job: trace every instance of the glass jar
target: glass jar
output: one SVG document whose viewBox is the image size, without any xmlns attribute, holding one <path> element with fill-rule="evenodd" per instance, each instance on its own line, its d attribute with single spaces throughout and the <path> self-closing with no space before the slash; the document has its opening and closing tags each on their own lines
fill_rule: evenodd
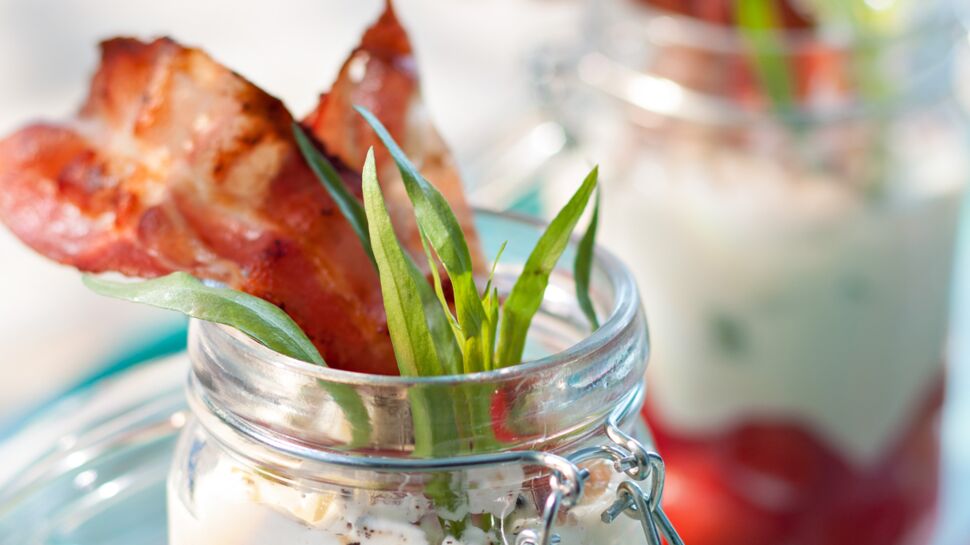
<svg viewBox="0 0 970 545">
<path fill-rule="evenodd" d="M 638 277 L 654 338 L 650 396 L 644 410 L 672 480 L 664 506 L 689 544 L 881 545 L 924 542 L 933 522 L 938 485 L 938 421 L 941 413 L 952 262 L 965 185 L 969 173 L 967 123 L 953 91 L 953 76 L 965 44 L 964 31 L 939 2 L 908 3 L 924 10 L 885 34 L 859 36 L 833 28 L 741 35 L 734 29 L 650 7 L 651 0 L 596 2 L 589 47 L 548 74 L 557 119 L 579 143 L 579 155 L 601 160 L 604 188 L 602 242 L 623 257 Z M 551 210 L 569 193 L 552 181 L 542 190 Z M 770 89 L 766 77 L 788 81 Z"/>
<path fill-rule="evenodd" d="M 555 271 L 529 336 L 532 361 L 505 369 L 459 376 L 409 378 L 365 375 L 310 365 L 279 355 L 230 328 L 198 321 L 190 325 L 189 354 L 192 366 L 187 388 L 192 417 L 180 440 L 168 482 L 170 545 L 236 545 L 277 543 L 404 544 L 513 543 L 520 545 L 634 543 L 646 532 L 652 540 L 673 532 L 658 505 L 663 482 L 662 461 L 644 445 L 650 445 L 638 417 L 648 350 L 646 324 L 633 279 L 613 257 L 600 252 L 594 270 L 593 297 L 606 319 L 601 328 L 590 334 L 574 298 L 572 276 L 565 267 Z M 500 292 L 509 289 L 542 227 L 529 221 L 482 213 L 477 218 L 486 248 L 497 249 L 500 236 L 511 241 L 495 277 Z"/>
</svg>

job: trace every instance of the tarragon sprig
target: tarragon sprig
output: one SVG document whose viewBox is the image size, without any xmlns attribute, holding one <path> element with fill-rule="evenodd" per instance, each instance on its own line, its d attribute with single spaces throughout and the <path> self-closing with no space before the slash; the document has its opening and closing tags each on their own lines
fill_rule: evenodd
<svg viewBox="0 0 970 545">
<path fill-rule="evenodd" d="M 84 284 L 98 294 L 175 311 L 196 319 L 227 325 L 237 329 L 275 352 L 309 363 L 326 367 L 326 362 L 300 327 L 280 308 L 266 300 L 231 288 L 206 284 L 185 272 L 175 272 L 166 276 L 142 281 L 117 281 L 89 275 L 82 276 Z M 347 385 L 320 381 L 341 408 L 351 426 L 351 446 L 365 445 L 370 441 L 372 428 L 368 411 L 358 393 Z"/>
<path fill-rule="evenodd" d="M 175 272 L 163 277 L 137 282 L 115 281 L 88 275 L 83 276 L 83 283 L 90 289 L 101 295 L 149 305 L 178 312 L 197 319 L 231 326 L 243 332 L 274 351 L 307 362 L 326 366 L 325 361 L 303 331 L 282 309 L 263 299 L 230 288 L 207 285 L 186 272 Z"/>
</svg>

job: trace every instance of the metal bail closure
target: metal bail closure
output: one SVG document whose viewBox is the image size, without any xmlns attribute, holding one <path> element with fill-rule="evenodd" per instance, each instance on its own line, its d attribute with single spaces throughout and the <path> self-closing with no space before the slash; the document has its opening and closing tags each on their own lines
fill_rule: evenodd
<svg viewBox="0 0 970 545">
<path fill-rule="evenodd" d="M 615 503 L 600 516 L 603 522 L 610 523 L 622 513 L 635 518 L 639 518 L 649 545 L 662 545 L 659 532 L 653 518 L 650 514 L 652 511 L 649 506 L 651 495 L 643 491 L 641 487 L 633 481 L 625 481 L 618 486 L 618 497 Z"/>
<path fill-rule="evenodd" d="M 610 416 L 606 424 L 606 431 L 609 438 L 615 442 L 614 451 L 619 454 L 625 451 L 624 455 L 614 460 L 614 468 L 618 471 L 624 471 L 631 479 L 619 484 L 617 491 L 617 500 L 600 516 L 604 522 L 610 523 L 622 513 L 641 522 L 648 545 L 662 545 L 660 535 L 664 537 L 669 545 L 684 545 L 669 519 L 663 511 L 661 503 L 665 477 L 664 463 L 659 454 L 648 450 L 641 442 L 624 431 L 620 426 L 623 419 L 628 413 L 629 405 L 617 409 Z M 641 388 L 630 404 L 638 408 L 642 401 L 643 392 Z M 650 479 L 650 487 L 646 491 L 636 483 Z"/>
<path fill-rule="evenodd" d="M 551 484 L 552 493 L 547 497 L 542 516 L 542 526 L 538 529 L 524 529 L 516 536 L 515 545 L 555 545 L 560 540 L 552 531 L 554 522 L 560 508 L 568 509 L 578 502 L 583 492 L 583 483 L 589 476 L 589 471 L 579 468 L 579 464 L 596 459 L 612 460 L 615 471 L 625 473 L 630 479 L 619 484 L 615 502 L 601 514 L 601 520 L 609 525 L 622 513 L 641 522 L 648 545 L 663 545 L 661 535 L 669 545 L 685 545 L 662 509 L 661 503 L 665 472 L 663 460 L 657 453 L 650 451 L 639 441 L 621 429 L 620 423 L 640 407 L 643 397 L 643 387 L 612 412 L 606 423 L 606 434 L 613 443 L 585 448 L 563 458 L 547 454 L 546 465 L 552 469 Z M 646 490 L 637 483 L 650 479 L 650 486 Z"/>
<path fill-rule="evenodd" d="M 661 476 L 663 469 L 662 460 L 657 456 L 660 466 L 653 466 L 654 476 L 651 487 L 645 491 L 642 487 L 632 480 L 625 481 L 619 485 L 617 492 L 617 499 L 611 506 L 601 514 L 601 520 L 606 523 L 612 523 L 621 513 L 639 520 L 643 529 L 648 545 L 662 545 L 660 535 L 664 537 L 669 545 L 684 545 L 669 519 L 663 511 L 660 504 L 662 489 L 656 485 L 663 480 Z"/>
</svg>

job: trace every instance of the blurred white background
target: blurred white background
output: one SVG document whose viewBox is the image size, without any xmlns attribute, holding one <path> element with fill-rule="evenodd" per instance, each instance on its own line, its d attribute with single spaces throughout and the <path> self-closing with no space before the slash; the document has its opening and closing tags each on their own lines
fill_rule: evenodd
<svg viewBox="0 0 970 545">
<path fill-rule="evenodd" d="M 381 8 L 381 0 L 289 0 L 280 3 L 261 0 L 125 0 L 0 0 L 0 134 L 7 134 L 32 119 L 69 116 L 81 102 L 98 59 L 97 41 L 120 34 L 148 38 L 166 34 L 184 43 L 199 46 L 270 93 L 283 99 L 298 118 L 313 106 L 319 93 L 327 89 L 343 59 Z M 529 114 L 534 107 L 527 67 L 528 55 L 544 42 L 575 36 L 579 2 L 540 0 L 472 0 L 445 2 L 438 0 L 399 0 L 395 5 L 415 44 L 426 98 L 434 119 L 464 165 L 489 143 Z M 180 326 L 178 316 L 98 297 L 84 290 L 76 271 L 51 263 L 27 249 L 4 229 L 0 231 L 0 427 L 26 409 L 76 382 L 99 365 L 150 339 Z"/>
</svg>

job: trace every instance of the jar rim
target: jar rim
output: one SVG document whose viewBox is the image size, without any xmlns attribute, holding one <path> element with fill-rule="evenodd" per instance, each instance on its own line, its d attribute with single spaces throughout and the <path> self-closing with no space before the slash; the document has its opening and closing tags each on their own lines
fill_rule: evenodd
<svg viewBox="0 0 970 545">
<path fill-rule="evenodd" d="M 731 89 L 726 81 L 716 81 L 712 89 L 697 89 L 677 75 L 656 74 L 641 67 L 630 55 L 630 43 L 648 47 L 635 54 L 646 55 L 645 51 L 660 48 L 683 48 L 710 54 L 701 61 L 720 66 L 725 62 L 720 56 L 745 58 L 751 55 L 750 40 L 733 26 L 704 20 L 653 6 L 635 5 L 628 0 L 609 3 L 615 11 L 604 16 L 595 47 L 574 59 L 578 83 L 618 100 L 635 111 L 716 128 L 731 128 L 756 124 L 795 126 L 856 122 L 861 119 L 880 118 L 946 99 L 952 90 L 954 66 L 969 30 L 957 7 L 948 3 L 903 25 L 896 31 L 868 35 L 808 29 L 775 29 L 759 31 L 768 54 L 794 59 L 804 56 L 815 58 L 820 46 L 832 50 L 841 60 L 831 65 L 841 76 L 835 80 L 852 82 L 834 94 L 804 93 L 786 104 L 777 105 L 767 98 L 747 103 L 734 95 L 723 96 L 719 93 Z M 853 48 L 878 52 L 878 58 L 909 68 L 904 79 L 882 95 L 862 98 L 851 73 Z"/>
<path fill-rule="evenodd" d="M 503 368 L 472 373 L 415 377 L 395 375 L 379 375 L 338 369 L 306 362 L 274 351 L 232 327 L 208 322 L 199 322 L 200 326 L 217 328 L 238 341 L 245 350 L 272 366 L 331 383 L 358 386 L 389 386 L 408 387 L 426 385 L 445 386 L 449 385 L 485 383 L 528 376 L 570 361 L 587 358 L 605 347 L 636 318 L 640 305 L 638 289 L 632 273 L 612 252 L 597 244 L 594 251 L 593 265 L 605 273 L 613 291 L 613 307 L 597 329 L 564 350 Z M 547 223 L 532 216 L 510 211 L 498 211 L 475 207 L 475 215 L 509 220 L 539 228 L 544 227 Z M 579 236 L 572 236 L 574 243 Z"/>
<path fill-rule="evenodd" d="M 760 30 L 755 34 L 776 40 L 781 46 L 772 50 L 777 54 L 796 54 L 824 43 L 830 47 L 846 50 L 863 45 L 870 46 L 874 44 L 892 41 L 906 41 L 919 38 L 919 36 L 944 30 L 967 29 L 955 6 L 950 3 L 943 3 L 938 10 L 906 22 L 898 29 L 889 32 L 864 35 L 843 30 L 835 32 L 830 29 L 822 31 L 817 27 L 788 29 L 784 28 Z M 747 49 L 744 39 L 735 26 L 701 19 L 654 6 L 638 6 L 651 20 L 649 26 L 643 30 L 647 34 L 659 34 L 666 42 L 694 46 L 708 51 L 730 52 Z"/>
<path fill-rule="evenodd" d="M 208 421 L 217 420 L 240 432 L 246 437 L 261 445 L 269 446 L 275 450 L 305 461 L 311 461 L 328 465 L 377 471 L 434 472 L 465 469 L 481 466 L 503 464 L 544 465 L 553 470 L 560 469 L 554 464 L 561 459 L 555 452 L 531 448 L 526 449 L 514 448 L 452 454 L 440 457 L 401 457 L 388 454 L 362 456 L 356 453 L 302 444 L 228 412 L 213 411 L 209 405 L 210 412 L 218 413 L 218 418 L 204 417 L 200 419 L 203 426 L 212 426 Z M 633 390 L 625 394 L 614 407 L 610 408 L 601 424 L 618 428 L 629 424 L 631 418 L 636 418 L 642 406 L 645 395 L 645 382 L 640 382 Z M 190 397 L 189 405 L 196 401 Z"/>
</svg>

